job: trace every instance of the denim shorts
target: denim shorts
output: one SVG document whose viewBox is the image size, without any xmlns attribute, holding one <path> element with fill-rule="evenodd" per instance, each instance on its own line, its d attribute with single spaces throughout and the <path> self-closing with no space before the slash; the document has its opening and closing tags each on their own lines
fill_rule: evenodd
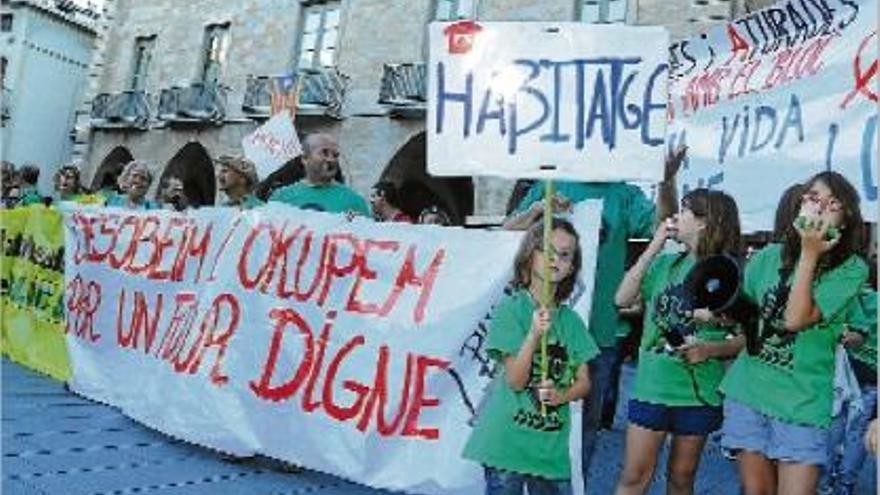
<svg viewBox="0 0 880 495">
<path fill-rule="evenodd" d="M 728 398 L 724 403 L 724 422 L 722 430 L 722 448 L 734 451 L 744 450 L 759 453 L 772 460 L 807 465 L 824 465 L 827 461 L 828 455 L 829 429 L 815 426 L 794 424 L 781 421 L 766 415 L 751 407 Z"/>
<path fill-rule="evenodd" d="M 536 476 L 516 473 L 505 470 L 484 466 L 485 484 L 485 495 L 522 495 L 527 487 L 529 495 L 572 495 L 573 491 L 570 480 L 550 480 Z"/>
<path fill-rule="evenodd" d="M 629 421 L 641 427 L 656 431 L 668 432 L 677 435 L 693 435 L 706 436 L 720 428 L 722 421 L 722 408 L 718 406 L 668 406 L 631 399 L 628 406 L 628 415 Z"/>
</svg>

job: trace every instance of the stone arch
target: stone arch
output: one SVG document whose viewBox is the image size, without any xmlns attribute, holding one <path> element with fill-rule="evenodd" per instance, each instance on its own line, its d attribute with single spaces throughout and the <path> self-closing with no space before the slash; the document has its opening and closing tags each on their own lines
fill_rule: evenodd
<svg viewBox="0 0 880 495">
<path fill-rule="evenodd" d="M 395 183 L 400 189 L 402 203 L 400 207 L 413 218 L 417 218 L 422 209 L 433 204 L 439 206 L 449 213 L 453 224 L 462 225 L 468 215 L 472 215 L 474 210 L 474 185 L 471 177 L 433 177 L 428 174 L 426 168 L 426 132 L 420 132 L 409 139 L 395 154 L 387 164 L 380 178 Z"/>
<path fill-rule="evenodd" d="M 115 146 L 104 158 L 98 168 L 91 183 L 91 189 L 96 191 L 100 190 L 118 192 L 117 180 L 125 165 L 134 159 L 130 151 L 124 146 Z"/>
<path fill-rule="evenodd" d="M 156 188 L 169 176 L 178 176 L 184 184 L 184 190 L 192 206 L 211 206 L 215 205 L 216 189 L 216 182 L 213 161 L 205 148 L 198 142 L 190 142 L 182 147 L 169 161 L 165 167 Z"/>
</svg>

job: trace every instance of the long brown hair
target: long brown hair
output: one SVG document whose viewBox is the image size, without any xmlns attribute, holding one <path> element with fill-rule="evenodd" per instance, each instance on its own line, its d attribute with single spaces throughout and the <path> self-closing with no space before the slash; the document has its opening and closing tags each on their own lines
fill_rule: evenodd
<svg viewBox="0 0 880 495">
<path fill-rule="evenodd" d="M 514 261 L 514 273 L 512 284 L 519 289 L 528 289 L 531 284 L 531 277 L 532 257 L 535 252 L 540 252 L 543 248 L 543 222 L 537 221 L 529 228 L 521 242 Z M 554 300 L 557 305 L 568 299 L 574 289 L 582 263 L 582 256 L 578 233 L 569 221 L 559 218 L 552 218 L 552 231 L 561 230 L 575 238 L 575 249 L 573 254 L 571 272 L 557 284 L 554 296 Z"/>
<path fill-rule="evenodd" d="M 864 230 L 863 221 L 859 204 L 860 200 L 858 193 L 849 181 L 842 175 L 833 171 L 824 171 L 813 176 L 803 187 L 802 192 L 809 191 L 815 183 L 820 182 L 828 186 L 832 194 L 841 204 L 844 215 L 843 224 L 839 226 L 840 234 L 840 239 L 834 247 L 819 258 L 818 274 L 836 267 L 845 261 L 853 254 L 861 254 L 864 243 Z M 782 257 L 782 270 L 791 273 L 800 255 L 801 244 L 799 235 L 786 236 L 783 246 Z"/>
<path fill-rule="evenodd" d="M 705 229 L 698 242 L 696 257 L 700 259 L 719 254 L 729 254 L 739 258 L 741 251 L 741 231 L 738 210 L 735 200 L 729 195 L 721 191 L 699 188 L 691 191 L 681 199 L 682 208 L 687 208 L 698 218 L 702 219 L 705 224 Z"/>
</svg>

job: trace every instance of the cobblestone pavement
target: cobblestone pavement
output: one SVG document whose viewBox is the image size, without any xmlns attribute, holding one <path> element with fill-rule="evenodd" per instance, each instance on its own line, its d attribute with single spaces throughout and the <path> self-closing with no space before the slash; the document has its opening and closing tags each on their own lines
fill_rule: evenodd
<svg viewBox="0 0 880 495">
<path fill-rule="evenodd" d="M 175 440 L 141 426 L 125 417 L 114 408 L 84 400 L 67 391 L 62 384 L 3 360 L 2 365 L 2 493 L 10 495 L 118 495 L 141 494 L 176 495 L 232 494 L 279 495 L 309 494 L 372 495 L 391 493 L 367 488 L 320 473 L 305 471 L 294 474 L 281 472 L 274 461 L 261 459 L 240 463 L 226 462 L 212 451 Z M 739 494 L 735 465 L 722 457 L 717 440 L 713 439 L 708 446 L 699 471 L 697 486 L 699 494 Z M 590 494 L 611 494 L 622 460 L 623 432 L 619 427 L 602 434 L 595 459 Z M 876 480 L 876 468 L 872 466 L 863 472 L 859 494 L 874 494 L 872 479 Z M 663 494 L 664 478 L 659 473 L 650 494 Z M 624 391 L 631 380 L 632 370 L 624 370 Z"/>
</svg>

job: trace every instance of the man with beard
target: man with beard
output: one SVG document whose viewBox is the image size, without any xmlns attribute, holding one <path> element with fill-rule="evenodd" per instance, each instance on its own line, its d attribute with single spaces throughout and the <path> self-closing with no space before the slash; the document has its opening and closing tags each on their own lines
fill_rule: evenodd
<svg viewBox="0 0 880 495">
<path fill-rule="evenodd" d="M 243 157 L 224 155 L 217 158 L 216 162 L 218 173 L 219 188 L 226 195 L 227 199 L 221 206 L 237 207 L 241 209 L 248 209 L 259 207 L 265 203 L 256 197 L 253 191 L 258 181 L 258 177 L 255 164 Z"/>
<path fill-rule="evenodd" d="M 176 176 L 168 176 L 162 183 L 160 187 L 160 191 L 157 199 L 163 208 L 179 212 L 188 209 L 190 206 L 189 200 L 186 195 L 183 180 Z"/>
<path fill-rule="evenodd" d="M 326 134 L 310 134 L 303 140 L 303 154 L 302 158 L 305 174 L 303 179 L 291 185 L 277 189 L 268 200 L 286 203 L 299 208 L 336 213 L 342 213 L 369 216 L 369 208 L 365 199 L 346 186 L 334 181 L 339 169 L 339 153 L 337 141 L 333 136 Z"/>
</svg>

